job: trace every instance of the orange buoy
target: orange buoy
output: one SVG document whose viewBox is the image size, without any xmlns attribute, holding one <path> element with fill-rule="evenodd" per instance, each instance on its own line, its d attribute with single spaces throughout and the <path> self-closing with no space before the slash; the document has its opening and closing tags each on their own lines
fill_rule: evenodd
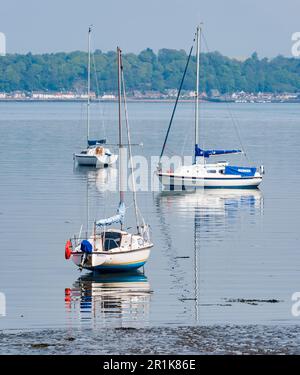
<svg viewBox="0 0 300 375">
<path fill-rule="evenodd" d="M 71 255 L 72 251 L 72 244 L 70 240 L 69 239 L 66 243 L 65 248 L 65 259 L 69 259 Z"/>
</svg>

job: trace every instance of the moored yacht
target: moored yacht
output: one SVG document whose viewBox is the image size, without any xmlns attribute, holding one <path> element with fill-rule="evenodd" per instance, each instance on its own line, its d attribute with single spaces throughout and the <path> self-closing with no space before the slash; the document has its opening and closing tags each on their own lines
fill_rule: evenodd
<svg viewBox="0 0 300 375">
<path fill-rule="evenodd" d="M 188 58 L 170 121 L 160 156 L 160 161 L 157 170 L 157 174 L 163 186 L 167 189 L 182 189 L 198 187 L 209 188 L 256 188 L 261 183 L 264 172 L 263 166 L 258 167 L 238 166 L 229 164 L 227 161 L 208 162 L 209 158 L 221 155 L 242 153 L 242 150 L 236 149 L 225 150 L 219 149 L 212 149 L 208 150 L 202 149 L 199 145 L 199 73 L 200 53 L 201 27 L 197 27 L 196 36 L 196 79 L 195 102 L 195 112 L 194 163 L 190 165 L 186 165 L 180 166 L 174 170 L 164 170 L 161 161 L 164 154 L 165 148 L 180 95 L 185 76 L 190 60 L 193 48 L 192 45 Z"/>
<path fill-rule="evenodd" d="M 188 166 L 180 166 L 174 171 L 168 171 L 164 172 L 160 170 L 157 173 L 161 182 L 166 188 L 175 189 L 182 189 L 194 187 L 213 188 L 255 188 L 262 182 L 262 166 L 259 171 L 255 168 L 251 167 L 244 167 L 232 166 L 227 162 L 221 161 L 216 163 L 198 163 Z"/>
<path fill-rule="evenodd" d="M 105 147 L 106 139 L 94 140 L 90 139 L 90 104 L 91 72 L 91 33 L 92 29 L 89 26 L 88 33 L 88 67 L 87 100 L 87 147 L 79 153 L 74 153 L 74 158 L 79 165 L 98 167 L 106 167 L 113 164 L 117 161 L 118 156 L 112 153 L 109 149 Z"/>
<path fill-rule="evenodd" d="M 137 206 L 133 165 L 129 127 L 127 111 L 126 97 L 121 50 L 117 48 L 118 64 L 118 99 L 119 121 L 119 170 L 120 192 L 120 203 L 116 215 L 95 221 L 92 233 L 88 238 L 82 238 L 81 233 L 73 238 L 67 241 L 65 248 L 65 259 L 72 258 L 73 262 L 81 269 L 105 272 L 115 272 L 132 270 L 142 267 L 150 256 L 150 250 L 153 245 L 150 239 L 150 234 L 149 225 L 145 223 L 141 215 Z M 126 210 L 124 196 L 124 182 L 123 174 L 126 167 L 124 163 L 124 153 L 121 152 L 124 147 L 122 136 L 122 123 L 121 104 L 122 88 L 123 90 L 123 100 L 128 143 L 128 152 L 130 161 L 133 191 L 133 203 L 137 230 L 134 234 L 124 230 L 125 212 Z M 120 224 L 120 228 L 107 228 L 114 224 Z"/>
</svg>

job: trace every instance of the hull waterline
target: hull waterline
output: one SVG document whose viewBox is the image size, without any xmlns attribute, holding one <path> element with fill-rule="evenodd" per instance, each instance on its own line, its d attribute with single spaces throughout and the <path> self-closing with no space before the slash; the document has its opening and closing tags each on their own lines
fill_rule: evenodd
<svg viewBox="0 0 300 375">
<path fill-rule="evenodd" d="M 95 252 L 91 254 L 87 255 L 87 261 L 82 267 L 83 268 L 92 271 L 99 271 L 104 273 L 111 272 L 126 272 L 130 271 L 135 270 L 143 266 L 147 261 L 150 255 L 150 249 L 153 245 L 152 244 L 144 248 L 138 250 L 115 252 L 114 253 L 110 252 L 105 253 L 103 252 L 99 253 Z M 82 256 L 85 254 L 81 252 L 73 252 L 72 255 L 72 259 L 76 266 L 81 267 L 82 258 Z"/>
<path fill-rule="evenodd" d="M 158 176 L 162 185 L 166 188 L 172 190 L 182 189 L 189 188 L 257 188 L 262 180 L 262 176 L 244 177 L 220 177 L 216 178 L 198 177 L 196 178 L 183 176 L 179 176 L 174 174 L 166 173 L 158 173 Z"/>
<path fill-rule="evenodd" d="M 115 155 L 108 157 L 99 157 L 91 155 L 77 154 L 74 155 L 74 156 L 77 163 L 81 166 L 87 166 L 102 167 L 106 167 L 113 164 L 117 161 L 117 156 Z"/>
</svg>

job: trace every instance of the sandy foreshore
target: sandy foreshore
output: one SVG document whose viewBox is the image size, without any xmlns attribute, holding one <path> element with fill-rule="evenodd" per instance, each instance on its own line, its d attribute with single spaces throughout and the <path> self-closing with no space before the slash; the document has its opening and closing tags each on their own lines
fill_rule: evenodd
<svg viewBox="0 0 300 375">
<path fill-rule="evenodd" d="M 259 354 L 300 354 L 300 326 L 263 326 L 249 325 L 247 326 L 225 326 L 181 327 L 175 328 L 161 327 L 145 329 L 123 328 L 106 328 L 97 330 L 85 329 L 61 329 L 30 331 L 0 331 L 0 354 L 93 354 L 97 355 L 104 354 L 181 354 Z"/>
</svg>

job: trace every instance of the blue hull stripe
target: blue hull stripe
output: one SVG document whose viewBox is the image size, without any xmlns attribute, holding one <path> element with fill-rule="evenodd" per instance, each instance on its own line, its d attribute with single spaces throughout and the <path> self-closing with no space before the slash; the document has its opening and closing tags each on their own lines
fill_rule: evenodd
<svg viewBox="0 0 300 375">
<path fill-rule="evenodd" d="M 123 271 L 127 271 L 139 268 L 143 266 L 146 262 L 139 262 L 137 263 L 121 265 L 112 265 L 102 266 L 102 265 L 95 267 L 89 268 L 92 270 L 102 271 L 111 272 Z"/>
<path fill-rule="evenodd" d="M 162 175 L 160 174 L 157 176 L 161 177 L 165 177 L 181 179 L 186 180 L 209 180 L 229 181 L 233 180 L 238 181 L 248 179 L 252 180 L 255 179 L 261 179 L 263 178 L 258 176 L 248 177 L 234 177 L 226 178 L 208 177 L 196 177 L 182 176 L 166 175 Z"/>
<path fill-rule="evenodd" d="M 257 189 L 259 188 L 255 185 L 246 185 L 242 186 L 204 186 L 205 189 Z M 196 189 L 198 188 L 196 187 L 195 187 Z"/>
</svg>

